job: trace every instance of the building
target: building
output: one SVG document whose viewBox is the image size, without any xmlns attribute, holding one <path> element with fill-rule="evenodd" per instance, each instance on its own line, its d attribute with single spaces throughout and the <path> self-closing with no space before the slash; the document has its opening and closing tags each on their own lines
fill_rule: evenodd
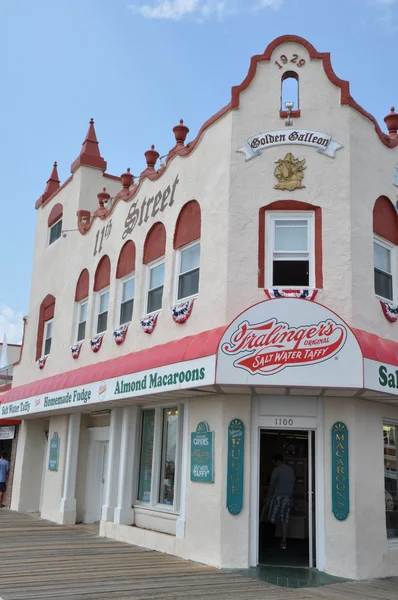
<svg viewBox="0 0 398 600">
<path fill-rule="evenodd" d="M 22 422 L 18 419 L 0 419 L 0 453 L 6 452 L 10 465 L 7 489 L 3 499 L 5 506 L 10 507 L 12 491 L 14 468 L 18 437 L 18 425 Z M 19 364 L 21 349 L 21 344 L 8 344 L 5 335 L 4 339 L 0 346 L 0 399 L 12 386 L 13 370 L 15 365 Z"/>
<path fill-rule="evenodd" d="M 182 121 L 173 129 L 176 140 L 164 163 L 157 167 L 158 151 L 153 147 L 145 153 L 147 168 L 137 177 L 128 170 L 119 177 L 106 174 L 106 163 L 100 152 L 93 121 L 67 181 L 60 185 L 56 165 L 38 202 L 32 291 L 21 362 L 15 369 L 13 386 L 2 399 L 2 418 L 21 418 L 12 503 L 17 511 L 40 511 L 42 517 L 59 523 L 100 522 L 100 534 L 220 567 L 243 568 L 263 563 L 285 564 L 287 554 L 274 548 L 274 538 L 260 520 L 270 480 L 272 454 L 280 451 L 296 471 L 294 504 L 289 525 L 288 564 L 313 567 L 341 577 L 363 578 L 398 574 L 398 507 L 396 454 L 398 418 L 397 195 L 398 118 L 393 109 L 385 119 L 389 133 L 383 133 L 374 118 L 351 98 L 348 82 L 340 80 L 332 70 L 329 53 L 320 53 L 308 42 L 292 35 L 275 39 L 262 54 L 252 58 L 246 80 L 232 89 L 231 102 L 205 123 L 194 140 L 186 144 L 189 129 Z"/>
</svg>

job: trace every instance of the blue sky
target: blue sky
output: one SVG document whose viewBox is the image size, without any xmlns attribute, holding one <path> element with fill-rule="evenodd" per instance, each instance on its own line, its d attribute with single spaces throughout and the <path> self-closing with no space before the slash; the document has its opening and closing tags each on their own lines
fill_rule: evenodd
<svg viewBox="0 0 398 600">
<path fill-rule="evenodd" d="M 78 154 L 87 129 L 90 117 L 94 117 L 102 155 L 108 162 L 108 172 L 119 175 L 129 166 L 135 174 L 144 168 L 144 153 L 153 142 L 162 155 L 174 145 L 172 128 L 182 117 L 191 130 L 187 140 L 194 138 L 202 123 L 230 100 L 230 87 L 242 81 L 246 74 L 251 56 L 262 52 L 275 37 L 286 33 L 304 36 L 320 51 L 331 51 L 332 64 L 338 76 L 351 82 L 351 92 L 355 99 L 377 118 L 385 130 L 383 119 L 393 104 L 398 105 L 398 0 L 14 0 L 0 7 L 0 50 L 6 61 L 2 68 L 2 92 L 0 98 L 0 162 L 2 169 L 2 212 L 0 226 L 2 264 L 0 282 L 0 341 L 6 330 L 9 342 L 18 342 L 21 336 L 23 315 L 28 313 L 36 213 L 33 204 L 42 193 L 54 160 L 58 161 L 61 183 L 68 177 L 71 164 Z"/>
</svg>

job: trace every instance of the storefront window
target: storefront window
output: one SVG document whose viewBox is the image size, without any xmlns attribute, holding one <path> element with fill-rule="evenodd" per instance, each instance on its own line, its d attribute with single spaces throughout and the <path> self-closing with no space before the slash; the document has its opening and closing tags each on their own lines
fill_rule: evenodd
<svg viewBox="0 0 398 600">
<path fill-rule="evenodd" d="M 178 412 L 178 408 L 163 410 L 163 425 L 162 448 L 161 476 L 160 487 L 160 495 L 159 502 L 163 504 L 173 505 L 174 497 L 175 471 L 177 440 Z"/>
<path fill-rule="evenodd" d="M 397 439 L 398 425 L 383 425 L 384 453 L 384 466 L 385 488 L 385 505 L 386 515 L 387 537 L 392 538 L 398 537 L 398 492 L 397 469 L 397 447 L 396 443 Z"/>
<path fill-rule="evenodd" d="M 139 484 L 139 488 L 138 499 L 144 502 L 150 502 L 151 496 L 151 480 L 152 476 L 153 454 L 154 431 L 155 417 L 155 410 L 143 411 L 142 418 L 142 431 L 141 452 L 140 461 Z"/>
</svg>

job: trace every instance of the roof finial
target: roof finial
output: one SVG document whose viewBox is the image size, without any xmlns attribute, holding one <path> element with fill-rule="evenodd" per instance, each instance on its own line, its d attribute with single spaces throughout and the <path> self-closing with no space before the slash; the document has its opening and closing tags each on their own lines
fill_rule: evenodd
<svg viewBox="0 0 398 600">
<path fill-rule="evenodd" d="M 124 188 L 128 190 L 134 181 L 134 177 L 130 172 L 130 168 L 127 168 L 127 171 L 121 175 L 121 179 L 123 187 Z"/>
<path fill-rule="evenodd" d="M 105 160 L 101 156 L 99 146 L 94 126 L 94 120 L 92 117 L 89 122 L 89 126 L 80 154 L 76 160 L 72 163 L 71 168 L 72 173 L 80 166 L 88 166 L 100 169 L 104 171 L 106 170 L 107 164 Z"/>
<path fill-rule="evenodd" d="M 389 113 L 384 119 L 385 122 L 387 126 L 390 138 L 398 138 L 398 113 L 395 113 L 395 108 L 391 107 L 390 115 Z"/>
<path fill-rule="evenodd" d="M 152 170 L 153 172 L 156 162 L 160 155 L 159 154 L 155 149 L 155 145 L 152 145 L 150 150 L 149 150 L 145 152 L 145 156 L 147 164 L 147 169 Z"/>
<path fill-rule="evenodd" d="M 189 132 L 189 128 L 185 125 L 184 124 L 183 119 L 180 119 L 180 123 L 173 128 L 173 131 L 175 135 L 176 143 L 176 149 L 184 146 L 185 141 L 187 136 Z"/>
<path fill-rule="evenodd" d="M 98 193 L 97 197 L 99 202 L 100 208 L 102 209 L 104 208 L 104 204 L 107 203 L 110 198 L 110 194 L 108 193 L 107 192 L 105 186 L 102 191 L 103 192 Z"/>
<path fill-rule="evenodd" d="M 57 163 L 56 160 L 53 164 L 53 168 L 49 178 L 47 181 L 45 190 L 41 197 L 37 200 L 35 205 L 37 209 L 48 200 L 60 187 L 60 182 L 57 170 Z"/>
</svg>

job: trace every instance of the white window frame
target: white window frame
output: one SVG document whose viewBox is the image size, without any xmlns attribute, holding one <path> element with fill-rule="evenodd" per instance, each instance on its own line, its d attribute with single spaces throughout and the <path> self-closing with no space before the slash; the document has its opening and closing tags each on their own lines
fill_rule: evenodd
<svg viewBox="0 0 398 600">
<path fill-rule="evenodd" d="M 149 287 L 150 283 L 150 274 L 152 269 L 162 264 L 162 262 L 165 266 L 165 256 L 162 257 L 152 262 L 147 265 L 146 282 L 145 304 L 144 311 L 144 316 L 149 315 L 156 314 L 160 312 L 163 306 L 156 310 L 151 312 L 147 312 L 148 307 L 148 303 L 149 293 L 151 291 Z M 164 276 L 163 285 L 163 293 L 164 293 L 165 278 Z M 162 306 L 163 304 L 163 294 L 162 295 Z"/>
<path fill-rule="evenodd" d="M 51 345 L 52 347 L 53 332 L 53 328 L 54 318 L 52 318 L 44 322 L 43 334 L 42 353 L 42 357 L 47 356 L 49 356 L 51 349 L 50 347 L 50 352 L 47 354 L 45 354 L 45 349 L 46 341 L 47 339 L 51 339 Z M 52 326 L 51 334 L 51 338 L 47 338 L 46 336 L 46 332 L 49 324 L 53 325 Z"/>
<path fill-rule="evenodd" d="M 48 228 L 48 235 L 47 246 L 49 247 L 54 245 L 62 236 L 62 224 L 63 216 L 61 216 L 58 220 L 49 227 Z M 60 222 L 61 222 L 61 231 L 59 237 L 54 240 L 54 241 L 50 243 L 51 233 L 52 229 Z"/>
<path fill-rule="evenodd" d="M 183 251 L 188 249 L 196 245 L 200 244 L 201 241 L 200 238 L 180 248 L 176 252 L 176 275 L 174 285 L 174 304 L 181 303 L 191 299 L 197 298 L 199 294 L 199 285 L 198 288 L 198 293 L 185 297 L 179 299 L 178 297 L 179 279 L 182 274 L 180 271 L 181 267 L 181 256 Z M 201 268 L 199 259 L 199 283 L 200 281 L 200 272 Z"/>
<path fill-rule="evenodd" d="M 89 299 L 87 296 L 86 298 L 80 301 L 76 302 L 76 320 L 75 324 L 74 343 L 78 343 L 78 334 L 79 326 L 81 322 L 79 319 L 81 311 L 81 307 L 83 304 L 87 304 L 87 311 L 86 322 L 85 335 L 84 339 L 79 341 L 81 342 L 87 339 L 89 320 L 88 310 L 89 306 L 88 305 Z"/>
<path fill-rule="evenodd" d="M 116 315 L 115 322 L 115 328 L 119 327 L 128 323 L 120 323 L 120 319 L 121 307 L 123 300 L 123 284 L 130 280 L 134 278 L 135 285 L 136 283 L 135 271 L 132 272 L 124 277 L 119 279 L 118 288 L 118 298 Z M 136 293 L 136 289 L 134 289 L 133 308 L 132 319 L 134 314 L 135 308 Z M 127 322 L 130 323 L 131 321 Z"/>
<path fill-rule="evenodd" d="M 283 287 L 291 289 L 305 289 L 314 288 L 316 284 L 315 275 L 315 213 L 312 211 L 288 211 L 278 212 L 270 211 L 265 213 L 265 217 L 266 221 L 265 226 L 266 237 L 264 250 L 265 254 L 266 278 L 265 276 L 266 287 L 270 288 L 275 287 Z M 308 225 L 308 242 L 309 264 L 309 282 L 307 286 L 297 286 L 291 285 L 287 282 L 283 284 L 273 285 L 273 264 L 275 232 L 275 226 L 274 224 L 276 220 L 298 220 L 307 221 Z"/>
<path fill-rule="evenodd" d="M 110 304 L 110 286 L 102 289 L 97 292 L 96 291 L 95 311 L 93 327 L 93 335 L 94 337 L 103 333 L 107 330 L 109 326 Z M 106 293 L 109 294 L 107 315 L 107 326 L 106 330 L 97 333 L 98 322 L 100 303 L 100 297 Z"/>
<path fill-rule="evenodd" d="M 383 427 L 386 426 L 394 426 L 398 430 L 398 419 L 391 419 L 383 418 L 383 424 L 382 422 Z M 398 547 L 398 536 L 394 536 L 396 537 L 387 538 L 387 540 L 389 547 L 394 547 L 394 548 Z M 385 456 L 384 452 L 385 448 L 384 441 L 383 439 L 383 468 L 385 473 L 384 462 L 384 458 Z M 383 482 L 383 487 L 385 490 L 385 484 L 384 480 L 386 475 L 384 473 Z M 396 458 L 398 458 L 398 446 L 396 446 Z M 387 536 L 387 524 L 386 526 L 386 538 Z M 398 475 L 398 468 L 397 470 L 397 477 Z"/>
<path fill-rule="evenodd" d="M 396 279 L 395 274 L 396 270 L 396 261 L 394 249 L 394 245 L 382 238 L 374 234 L 373 237 L 373 241 L 390 251 L 390 263 L 391 267 L 392 287 L 392 299 L 388 299 L 376 293 L 374 282 L 375 259 L 373 251 L 373 284 L 374 290 L 376 297 L 383 300 L 387 302 L 395 302 L 397 297 L 396 294 Z M 373 250 L 373 244 L 372 247 Z"/>
<path fill-rule="evenodd" d="M 139 433 L 137 436 L 137 453 L 138 459 L 137 464 L 136 475 L 134 479 L 135 500 L 133 506 L 138 508 L 180 515 L 181 497 L 182 454 L 184 416 L 184 404 L 179 402 L 169 403 L 156 406 L 149 406 L 141 407 L 138 420 Z M 161 485 L 160 481 L 163 445 L 163 410 L 172 408 L 178 408 L 178 422 L 176 446 L 175 482 L 174 491 L 173 505 L 161 504 L 159 500 Z M 142 429 L 143 413 L 148 410 L 155 410 L 154 434 L 152 460 L 151 487 L 151 498 L 149 502 L 138 500 L 141 459 Z"/>
</svg>

